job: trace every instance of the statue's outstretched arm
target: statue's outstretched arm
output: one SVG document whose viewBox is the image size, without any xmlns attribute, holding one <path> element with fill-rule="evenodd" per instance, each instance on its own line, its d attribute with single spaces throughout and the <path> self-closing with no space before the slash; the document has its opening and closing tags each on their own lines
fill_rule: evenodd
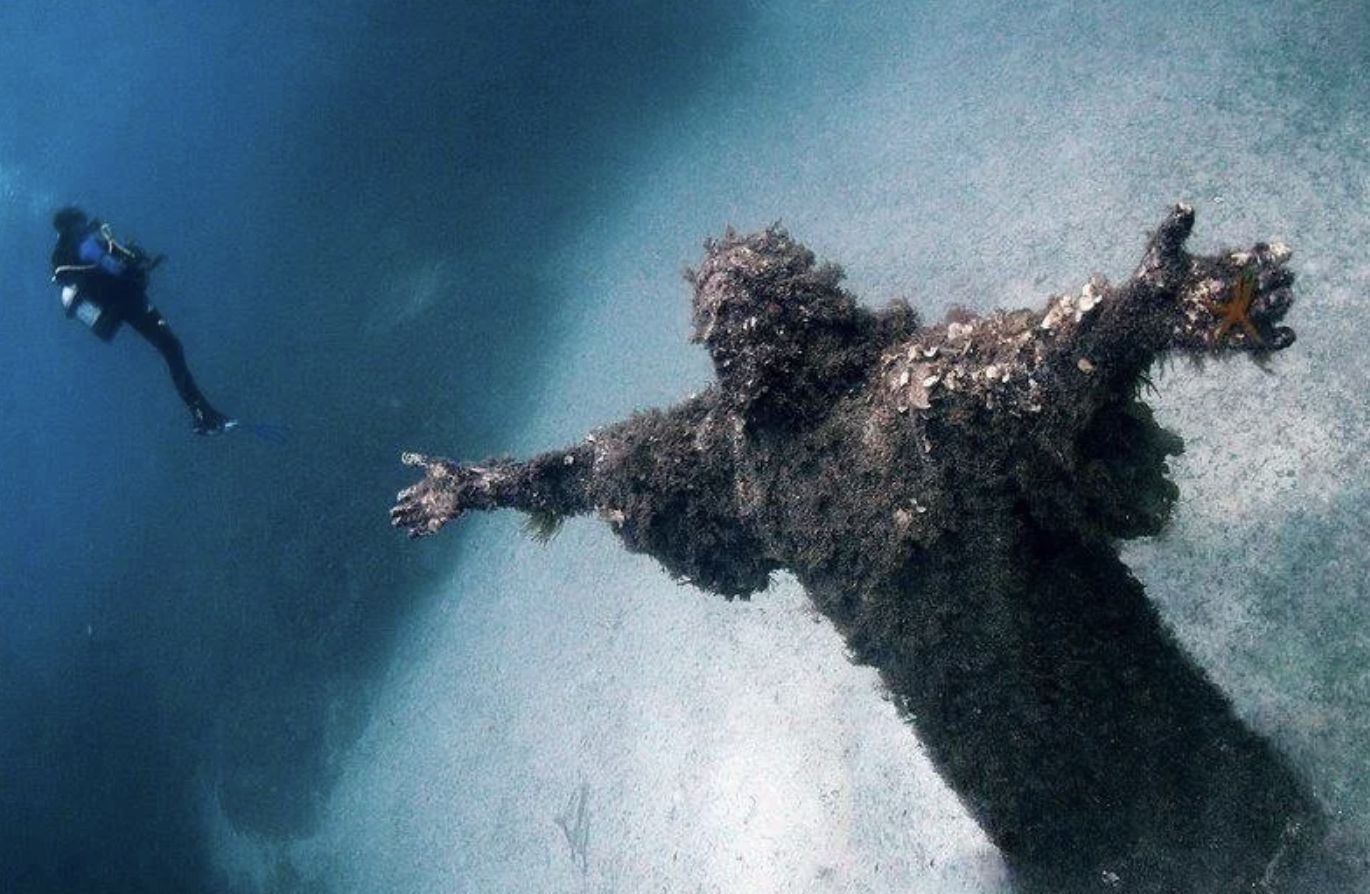
<svg viewBox="0 0 1370 894">
<path fill-rule="evenodd" d="M 411 452 L 402 455 L 402 463 L 424 469 L 424 477 L 417 483 L 401 491 L 390 513 L 393 526 L 405 529 L 411 537 L 421 537 L 433 534 L 468 511 L 513 508 L 537 515 L 560 517 L 584 513 L 593 508 L 588 493 L 593 455 L 592 447 L 587 444 L 573 448 L 545 453 L 523 463 L 505 460 L 470 465 Z"/>
<path fill-rule="evenodd" d="M 1259 359 L 1294 343 L 1294 331 L 1279 324 L 1293 304 L 1289 247 L 1279 243 L 1258 243 L 1248 249 L 1193 256 L 1184 247 L 1195 221 L 1192 207 L 1176 204 L 1149 241 L 1141 263 L 1129 278 L 1116 285 L 1096 276 L 1075 293 L 1052 297 L 1043 309 L 993 313 L 920 329 L 907 343 L 887 351 L 883 366 L 885 380 L 900 411 L 916 409 L 931 417 L 965 418 L 965 409 L 979 407 L 998 417 L 1051 419 L 1058 433 L 1083 431 L 1100 407 L 1134 392 L 1157 357 L 1168 352 L 1197 356 L 1247 353 Z"/>
<path fill-rule="evenodd" d="M 1277 325 L 1292 305 L 1293 273 L 1286 268 L 1291 252 L 1282 243 L 1259 243 L 1246 249 L 1206 256 L 1189 254 L 1184 245 L 1194 225 L 1193 208 L 1178 204 L 1152 237 L 1140 266 L 1127 281 L 1115 289 L 1091 290 L 1057 300 L 1047 313 L 1062 322 L 1074 318 L 1063 330 L 1075 337 L 1074 353 L 1124 365 L 1150 362 L 1157 352 L 1171 350 L 1200 353 L 1242 351 L 1260 354 L 1285 348 L 1294 342 L 1293 330 Z M 1092 290 L 1097 313 L 1090 320 Z"/>
</svg>

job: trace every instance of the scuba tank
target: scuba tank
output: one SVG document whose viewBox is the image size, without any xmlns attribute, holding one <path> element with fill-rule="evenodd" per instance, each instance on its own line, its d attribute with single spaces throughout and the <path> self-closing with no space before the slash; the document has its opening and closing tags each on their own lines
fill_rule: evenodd
<svg viewBox="0 0 1370 894">
<path fill-rule="evenodd" d="M 74 285 L 68 284 L 62 288 L 61 300 L 68 316 L 73 316 L 84 324 L 98 337 L 104 341 L 111 341 L 119 326 L 119 321 L 115 314 L 111 313 L 94 302 L 87 300 L 80 296 L 78 288 Z"/>
<path fill-rule="evenodd" d="M 83 264 L 78 263 L 55 266 L 53 280 L 63 283 L 61 301 L 67 316 L 77 318 L 103 341 L 111 341 L 121 324 L 121 317 L 99 302 L 83 296 L 77 282 L 66 277 L 93 273 L 98 276 L 100 265 L 95 263 Z M 86 232 L 87 238 L 96 233 L 103 242 L 103 251 L 122 265 L 124 271 L 119 278 L 140 292 L 146 288 L 149 274 L 165 260 L 165 255 L 150 256 L 134 242 L 123 244 L 115 240 L 110 225 L 97 222 Z M 73 248 L 71 254 L 80 254 Z"/>
</svg>

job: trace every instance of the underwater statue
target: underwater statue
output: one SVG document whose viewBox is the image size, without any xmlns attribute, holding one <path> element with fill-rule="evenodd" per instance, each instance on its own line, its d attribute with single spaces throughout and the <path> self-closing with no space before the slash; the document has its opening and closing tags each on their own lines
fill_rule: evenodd
<svg viewBox="0 0 1370 894">
<path fill-rule="evenodd" d="M 652 555 L 676 578 L 730 598 L 759 593 L 780 568 L 792 572 L 859 661 L 875 667 L 941 773 L 1002 853 L 1025 891 L 1227 892 L 1280 889 L 1298 854 L 1318 839 L 1324 820 L 1311 794 L 1279 753 L 1237 719 L 1227 699 L 1181 649 L 1118 554 L 1119 540 L 1159 533 L 1178 494 L 1166 466 L 1183 442 L 1157 424 L 1141 396 L 1151 364 L 1164 355 L 1267 357 L 1293 343 L 1293 331 L 1278 325 L 1292 304 L 1288 248 L 1275 243 L 1203 257 L 1185 251 L 1194 211 L 1178 204 L 1150 239 L 1139 268 L 1120 285 L 1098 278 L 1037 310 L 950 315 L 941 325 L 922 325 L 906 303 L 868 310 L 839 286 L 842 274 L 778 229 L 710 242 L 693 282 L 693 336 L 711 355 L 718 382 L 670 409 L 644 412 L 525 462 L 500 459 L 473 465 L 406 453 L 425 477 L 400 493 L 391 522 L 414 536 L 427 536 L 468 511 L 513 508 L 530 514 L 534 530 L 549 534 L 563 518 L 596 511 L 632 550 Z"/>
</svg>

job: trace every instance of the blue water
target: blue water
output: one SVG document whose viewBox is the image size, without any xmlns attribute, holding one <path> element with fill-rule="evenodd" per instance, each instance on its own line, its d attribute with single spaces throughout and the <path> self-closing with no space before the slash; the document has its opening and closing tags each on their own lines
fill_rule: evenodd
<svg viewBox="0 0 1370 894">
<path fill-rule="evenodd" d="M 17 0 L 0 8 L 0 216 L 8 318 L 0 333 L 0 505 L 0 878 L 6 891 L 212 890 L 216 881 L 200 822 L 202 791 L 216 791 L 227 815 L 246 833 L 288 837 L 308 833 L 330 782 L 323 737 L 354 732 L 367 710 L 366 689 L 416 588 L 460 552 L 460 534 L 435 548 L 406 544 L 386 527 L 385 508 L 405 478 L 396 458 L 405 445 L 493 453 L 514 426 L 537 362 L 517 355 L 550 335 L 540 320 L 563 297 L 536 281 L 536 260 L 615 195 L 614 166 L 626 148 L 708 80 L 708 58 L 726 54 L 746 15 L 722 3 L 465 4 L 338 2 L 324 4 L 79 2 L 62 7 Z M 181 338 L 201 388 L 228 413 L 291 425 L 289 446 L 194 439 L 157 356 L 130 331 L 103 346 L 61 317 L 46 271 L 54 207 L 73 200 L 169 258 L 151 293 Z M 398 299 L 394 282 L 438 259 L 444 275 L 420 308 Z M 378 325 L 408 307 L 403 326 Z"/>
<path fill-rule="evenodd" d="M 0 13 L 0 268 L 8 274 L 0 365 L 0 884 L 4 891 L 735 890 L 1000 891 L 1003 869 L 863 670 L 846 665 L 837 636 L 811 619 L 792 583 L 743 607 L 678 588 L 586 521 L 539 550 L 508 519 L 478 520 L 420 544 L 395 536 L 384 520 L 406 448 L 475 456 L 556 446 L 637 407 L 678 399 L 707 381 L 706 364 L 685 341 L 686 294 L 677 274 L 723 226 L 760 227 L 777 220 L 850 271 L 852 287 L 873 302 L 906 295 L 928 310 L 1031 304 L 1098 271 L 1121 278 L 1168 201 L 1195 202 L 1200 247 L 1282 237 L 1295 245 L 1300 341 L 1264 374 L 1246 364 L 1165 372 L 1157 407 L 1190 443 L 1175 472 L 1186 498 L 1171 534 L 1127 553 L 1181 637 L 1251 724 L 1288 752 L 1333 816 L 1336 847 L 1351 863 L 1370 855 L 1369 700 L 1370 561 L 1361 546 L 1370 445 L 1360 333 L 1369 328 L 1370 14 L 1361 1 L 1110 6 L 1056 1 L 1025 18 L 1014 2 L 533 2 L 132 3 L 7 1 Z M 62 317 L 48 277 L 52 209 L 75 200 L 169 259 L 152 286 L 204 391 L 228 413 L 291 426 L 290 443 L 194 438 L 158 357 L 130 331 L 105 346 Z M 570 854 L 557 817 L 589 815 L 588 844 Z"/>
</svg>

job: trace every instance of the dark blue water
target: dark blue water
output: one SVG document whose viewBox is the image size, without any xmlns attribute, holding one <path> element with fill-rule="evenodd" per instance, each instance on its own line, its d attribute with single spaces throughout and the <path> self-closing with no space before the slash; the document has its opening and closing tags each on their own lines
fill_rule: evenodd
<svg viewBox="0 0 1370 894">
<path fill-rule="evenodd" d="M 472 457 L 566 442 L 636 406 L 678 400 L 693 389 L 680 276 L 704 236 L 781 221 L 822 255 L 846 265 L 863 300 L 910 297 L 933 319 L 949 304 L 1013 308 L 1080 285 L 1092 270 L 1122 278 L 1168 202 L 1193 201 L 1200 250 L 1276 237 L 1294 244 L 1299 342 L 1262 370 L 1243 363 L 1167 367 L 1148 399 L 1188 443 L 1172 469 L 1183 496 L 1172 532 L 1125 553 L 1179 637 L 1252 726 L 1290 757 L 1333 821 L 1332 853 L 1364 869 L 1370 831 L 1365 520 L 1370 449 L 1363 342 L 1370 289 L 1370 17 L 1362 0 L 1118 4 L 982 2 L 654 0 L 227 2 L 3 0 L 0 12 L 0 634 L 0 892 L 494 890 L 1002 891 L 1010 882 L 865 670 L 848 666 L 835 632 L 812 623 L 794 587 L 726 608 L 670 580 L 586 521 L 535 552 L 510 520 L 453 526 L 431 542 L 409 543 L 388 528 L 385 509 L 410 476 L 396 461 L 409 448 Z M 52 210 L 75 201 L 168 258 L 151 287 L 210 399 L 241 418 L 289 426 L 289 443 L 195 438 L 158 355 L 129 330 L 106 346 L 61 315 L 48 275 Z M 575 862 L 553 821 L 578 792 L 592 817 L 589 849 Z"/>
<path fill-rule="evenodd" d="M 395 458 L 406 447 L 492 453 L 513 428 L 541 366 L 532 348 L 551 336 L 543 315 L 571 297 L 545 288 L 537 264 L 585 222 L 626 199 L 613 174 L 623 152 L 667 128 L 673 106 L 710 87 L 712 68 L 747 26 L 746 14 L 723 0 L 556 3 L 333 2 L 51 3 L 7 0 L 0 13 L 0 269 L 6 274 L 0 364 L 0 887 L 9 892 L 219 890 L 202 836 L 204 804 L 215 799 L 239 833 L 287 839 L 307 835 L 333 780 L 326 749 L 361 727 L 377 671 L 390 657 L 390 637 L 417 591 L 460 550 L 460 534 L 435 546 L 406 544 L 387 528 L 384 508 L 406 477 Z M 171 260 L 156 273 L 151 294 L 182 340 L 200 386 L 226 413 L 289 425 L 293 437 L 283 448 L 239 435 L 214 441 L 195 438 L 157 355 L 130 330 L 105 346 L 62 317 L 48 275 L 52 210 L 74 201 Z M 427 270 L 422 301 L 395 287 Z"/>
</svg>

